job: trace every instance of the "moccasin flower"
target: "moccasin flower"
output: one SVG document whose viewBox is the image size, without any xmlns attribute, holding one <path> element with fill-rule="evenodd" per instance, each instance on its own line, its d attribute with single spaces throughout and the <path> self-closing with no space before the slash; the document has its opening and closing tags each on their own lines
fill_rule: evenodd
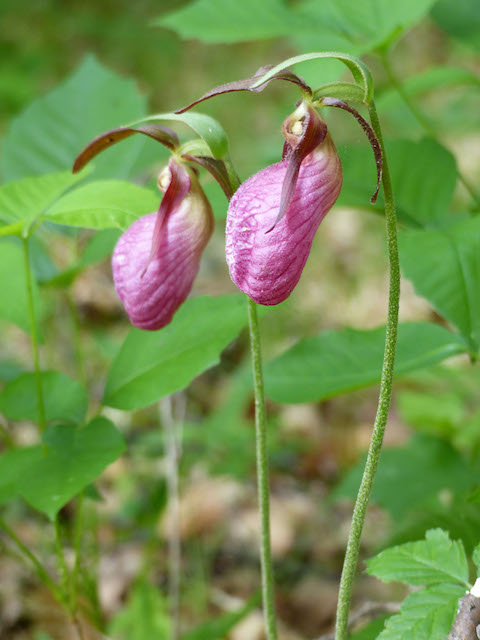
<svg viewBox="0 0 480 640">
<path fill-rule="evenodd" d="M 325 124 L 312 106 L 303 104 L 284 122 L 283 131 L 286 140 L 283 160 L 260 171 L 241 185 L 231 200 L 228 212 L 226 232 L 226 255 L 231 277 L 235 284 L 256 302 L 265 305 L 276 305 L 288 297 L 298 282 L 311 249 L 313 239 L 319 225 L 338 197 L 342 184 L 342 172 L 340 160 Z"/>
<path fill-rule="evenodd" d="M 201 255 L 213 231 L 214 223 L 211 207 L 199 184 L 195 173 L 171 159 L 167 171 L 160 177 L 159 186 L 166 190 L 158 212 L 145 215 L 133 223 L 119 239 L 112 256 L 112 268 L 115 287 L 132 324 L 140 329 L 157 330 L 168 324 L 178 308 L 188 296 L 199 268 Z"/>
</svg>

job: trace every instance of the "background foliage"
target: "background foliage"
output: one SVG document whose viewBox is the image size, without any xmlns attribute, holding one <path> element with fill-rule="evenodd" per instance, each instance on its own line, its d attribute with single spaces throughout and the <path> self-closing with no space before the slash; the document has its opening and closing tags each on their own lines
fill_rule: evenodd
<svg viewBox="0 0 480 640">
<path fill-rule="evenodd" d="M 337 50 L 364 56 L 374 74 L 377 106 L 385 130 L 400 223 L 401 266 L 404 277 L 394 403 L 364 540 L 367 571 L 359 577 L 353 612 L 366 602 L 397 603 L 409 593 L 407 585 L 419 586 L 388 621 L 359 618 L 352 638 L 445 638 L 459 598 L 475 578 L 480 526 L 478 355 L 480 337 L 479 186 L 478 124 L 480 15 L 476 0 L 419 0 L 393 4 L 386 0 L 313 2 L 205 0 L 187 2 L 31 1 L 21 4 L 5 1 L 1 6 L 0 156 L 0 332 L 0 484 L 1 522 L 6 524 L 0 571 L 10 578 L 0 585 L 1 638 L 42 640 L 73 637 L 69 619 L 45 588 L 45 576 L 32 577 L 34 565 L 14 562 L 19 550 L 8 531 L 35 551 L 60 589 L 68 583 L 85 639 L 102 633 L 117 639 L 167 638 L 172 629 L 169 571 L 170 524 L 175 516 L 171 472 L 172 453 L 179 457 L 181 567 L 180 626 L 182 639 L 261 638 L 258 608 L 258 535 L 255 502 L 253 411 L 243 299 L 228 278 L 223 252 L 226 197 L 205 172 L 200 178 L 215 210 L 216 228 L 192 296 L 165 330 L 152 334 L 129 328 L 113 290 L 108 260 L 120 231 L 141 215 L 158 207 L 155 177 L 168 158 L 161 146 L 136 135 L 94 159 L 93 167 L 74 176 L 70 172 L 74 157 L 90 139 L 107 129 L 185 105 L 215 85 L 251 75 L 259 67 L 306 51 Z M 283 637 L 313 639 L 331 628 L 346 532 L 375 406 L 383 343 L 386 305 L 383 201 L 370 205 L 376 167 L 359 128 L 342 113 L 324 113 L 343 160 L 344 186 L 337 206 L 322 223 L 301 282 L 287 302 L 262 316 L 272 475 L 272 532 Z M 228 94 L 201 106 L 227 130 L 232 158 L 242 179 L 281 157 L 281 123 L 299 98 L 295 88 L 272 85 L 261 94 Z M 23 241 L 7 234 L 11 228 L 28 235 L 35 317 L 39 337 L 45 407 L 39 407 L 30 349 L 31 328 Z M 338 78 L 350 80 L 339 61 L 315 61 L 296 68 L 314 87 Z M 185 140 L 194 134 L 186 125 L 171 123 Z"/>
</svg>

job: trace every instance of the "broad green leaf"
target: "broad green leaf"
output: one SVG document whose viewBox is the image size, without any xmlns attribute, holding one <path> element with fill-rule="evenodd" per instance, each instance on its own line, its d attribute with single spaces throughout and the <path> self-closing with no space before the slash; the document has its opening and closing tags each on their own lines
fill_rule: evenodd
<svg viewBox="0 0 480 640">
<path fill-rule="evenodd" d="M 288 33 L 287 28 L 296 26 L 291 12 L 283 0 L 266 0 L 260 3 L 255 0 L 247 0 L 240 2 L 233 0 L 196 0 L 169 14 L 161 17 L 153 23 L 173 29 L 183 38 L 195 38 L 207 43 L 230 43 L 283 36 Z"/>
<path fill-rule="evenodd" d="M 8 452 L 0 457 L 0 500 L 20 495 L 33 507 L 44 513 L 53 520 L 57 512 L 71 499 L 97 478 L 107 466 L 120 456 L 125 446 L 122 436 L 110 421 L 102 417 L 97 417 L 84 427 L 76 427 L 64 425 L 52 425 L 46 431 L 43 438 L 45 447 L 40 445 Z"/>
<path fill-rule="evenodd" d="M 109 406 L 121 409 L 135 409 L 149 405 L 165 396 L 185 388 L 198 375 L 219 362 L 220 353 L 232 341 L 247 322 L 245 297 L 239 296 L 199 297 L 189 300 L 181 307 L 167 327 L 155 332 L 149 332 L 132 328 L 110 368 L 107 380 L 104 397 L 104 403 Z"/>
<path fill-rule="evenodd" d="M 237 624 L 257 606 L 260 600 L 257 594 L 251 600 L 238 610 L 224 614 L 215 619 L 205 623 L 194 629 L 185 633 L 181 636 L 180 640 L 223 640 L 229 633 L 233 627 Z"/>
<path fill-rule="evenodd" d="M 380 327 L 372 330 L 343 329 L 326 331 L 314 337 L 304 339 L 265 366 L 265 382 L 268 396 L 279 403 L 296 403 L 316 401 L 379 383 L 383 357 L 385 334 L 385 327 Z M 466 346 L 461 338 L 440 326 L 428 323 L 406 323 L 399 326 L 399 330 L 395 372 L 398 375 L 433 364 L 451 356 L 466 351 Z"/>
<path fill-rule="evenodd" d="M 349 640 L 376 640 L 380 632 L 383 630 L 385 622 L 389 616 L 387 615 L 383 615 L 369 623 L 359 631 L 356 632 L 349 636 Z"/>
<path fill-rule="evenodd" d="M 144 115 L 146 106 L 145 99 L 139 94 L 134 82 L 123 78 L 106 69 L 92 56 L 88 56 L 76 71 L 64 82 L 45 96 L 35 101 L 14 120 L 4 140 L 2 148 L 1 169 L 3 179 L 7 181 L 70 169 L 77 154 L 93 138 L 102 132 Z M 97 176 L 108 177 L 113 176 L 122 178 L 127 176 L 143 144 L 138 136 L 118 148 L 106 151 L 95 163 Z"/>
<path fill-rule="evenodd" d="M 87 408 L 88 400 L 86 391 L 79 383 L 62 373 L 54 371 L 42 372 L 42 386 L 45 408 L 46 422 L 57 421 L 80 423 L 84 420 Z M 31 420 L 39 423 L 38 397 L 36 390 L 36 377 L 34 373 L 24 373 L 6 385 L 0 395 L 0 410 L 9 420 Z"/>
<path fill-rule="evenodd" d="M 61 198 L 43 215 L 44 219 L 61 224 L 97 229 L 119 228 L 125 229 L 129 226 L 139 217 L 156 210 L 160 200 L 154 192 L 127 182 L 111 180 L 93 182 L 72 191 Z"/>
<path fill-rule="evenodd" d="M 166 638 L 170 637 L 170 622 L 167 603 L 161 592 L 143 577 L 134 586 L 126 604 L 110 624 L 109 633 L 119 640 L 149 640 Z"/>
<path fill-rule="evenodd" d="M 442 493 L 446 491 L 464 496 L 478 480 L 478 474 L 472 472 L 462 455 L 444 440 L 424 435 L 417 435 L 405 446 L 387 448 L 383 451 L 372 492 L 372 500 L 387 510 L 398 525 L 403 524 L 407 514 L 415 509 L 425 508 L 430 505 L 439 506 Z M 363 458 L 346 476 L 331 496 L 335 499 L 348 497 L 353 500 L 357 494 L 364 467 Z"/>
<path fill-rule="evenodd" d="M 354 3 L 350 0 L 325 0 L 321 3 L 314 0 L 307 0 L 298 5 L 298 10 L 308 21 L 311 26 L 302 33 L 296 33 L 296 41 L 308 49 L 318 49 L 320 40 L 323 48 L 330 47 L 329 37 L 333 34 L 338 38 L 341 50 L 359 54 L 369 51 L 377 47 L 387 45 L 397 39 L 404 31 L 423 18 L 429 11 L 435 0 L 406 0 L 400 3 L 393 3 L 388 0 L 364 0 Z M 315 40 L 314 27 L 320 28 L 320 32 Z M 327 39 L 327 44 L 323 40 L 324 32 Z"/>
<path fill-rule="evenodd" d="M 459 600 L 465 593 L 465 589 L 453 584 L 439 584 L 411 593 L 402 605 L 400 613 L 387 619 L 383 632 L 378 636 L 377 640 L 445 640 L 450 630 L 456 615 Z"/>
<path fill-rule="evenodd" d="M 432 15 L 436 22 L 448 33 L 463 43 L 479 51 L 480 49 L 480 6 L 477 0 L 439 0 L 435 5 L 432 11 Z"/>
<path fill-rule="evenodd" d="M 467 558 L 461 541 L 451 541 L 448 533 L 440 529 L 427 530 L 425 541 L 410 542 L 400 546 L 387 549 L 367 561 L 367 574 L 375 576 L 384 582 L 396 581 L 415 586 L 449 583 L 459 584 L 469 587 Z"/>
<path fill-rule="evenodd" d="M 71 172 L 54 173 L 36 177 L 26 178 L 9 182 L 0 187 L 0 219 L 9 224 L 19 221 L 30 223 L 38 216 L 70 187 L 86 176 L 84 171 L 74 176 Z"/>
<path fill-rule="evenodd" d="M 330 49 L 352 53 L 361 53 L 388 42 L 398 36 L 407 28 L 422 18 L 429 10 L 435 0 L 410 0 L 394 5 L 388 0 L 368 0 L 354 4 L 349 0 L 325 0 L 320 3 L 315 0 L 309 0 L 293 5 L 281 0 L 268 0 L 260 4 L 250 0 L 240 3 L 233 0 L 196 0 L 176 11 L 158 19 L 155 23 L 175 30 L 182 38 L 197 38 L 207 43 L 229 43 L 286 36 L 293 37 L 303 50 Z"/>
<path fill-rule="evenodd" d="M 399 219 L 409 226 L 424 227 L 439 226 L 452 219 L 448 212 L 455 188 L 457 179 L 455 158 L 447 149 L 435 141 L 426 138 L 418 142 L 399 140 L 387 142 L 386 145 Z M 369 207 L 369 200 L 375 184 L 376 169 L 371 149 L 365 145 L 350 145 L 341 152 L 345 180 L 339 200 L 340 204 L 365 208 Z M 381 209 L 384 205 L 382 192 L 375 208 Z"/>
<path fill-rule="evenodd" d="M 0 281 L 1 285 L 0 304 L 0 318 L 18 326 L 27 332 L 31 331 L 30 321 L 28 308 L 27 285 L 25 270 L 25 262 L 23 248 L 20 243 L 9 240 L 1 240 L 0 245 Z M 37 285 L 34 279 L 32 283 L 34 303 L 37 325 L 41 316 L 41 310 Z"/>
<path fill-rule="evenodd" d="M 412 283 L 417 294 L 427 299 L 437 311 L 441 315 L 461 332 L 473 350 L 477 350 L 480 340 L 480 218 L 476 217 L 442 230 L 409 231 L 400 234 L 400 256 L 403 273 Z"/>
<path fill-rule="evenodd" d="M 40 447 L 35 446 L 31 447 L 11 449 L 0 456 L 0 504 L 6 503 L 19 495 L 17 486 L 18 480 L 23 474 L 32 464 L 36 464 L 39 458 Z"/>
</svg>

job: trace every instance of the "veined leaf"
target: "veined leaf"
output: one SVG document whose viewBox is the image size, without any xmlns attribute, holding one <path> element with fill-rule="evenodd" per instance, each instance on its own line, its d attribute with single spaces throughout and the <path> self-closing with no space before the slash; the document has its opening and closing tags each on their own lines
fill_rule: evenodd
<svg viewBox="0 0 480 640">
<path fill-rule="evenodd" d="M 465 594 L 465 588 L 452 584 L 439 584 L 417 591 L 409 595 L 402 605 L 400 613 L 387 619 L 385 625 L 385 629 L 378 635 L 377 640 L 444 640 L 447 636 L 453 623 L 457 611 L 459 598 Z"/>
<path fill-rule="evenodd" d="M 4 180 L 9 181 L 31 176 L 71 169 L 74 159 L 86 143 L 101 132 L 144 115 L 147 102 L 139 93 L 133 81 L 124 79 L 104 67 L 92 56 L 88 56 L 75 72 L 62 84 L 43 97 L 35 101 L 13 120 L 2 145 L 1 170 Z M 97 176 L 123 178 L 127 176 L 144 142 L 137 137 L 118 148 L 107 152 L 95 163 Z"/>
<path fill-rule="evenodd" d="M 385 550 L 373 558 L 367 561 L 367 574 L 375 576 L 384 582 L 397 581 L 415 586 L 440 584 L 445 583 L 462 585 L 468 588 L 468 567 L 466 555 L 461 541 L 451 541 L 447 532 L 440 529 L 433 529 L 426 532 L 426 540 L 411 542 Z"/>
<path fill-rule="evenodd" d="M 124 230 L 139 217 L 158 209 L 159 198 L 152 191 L 127 182 L 114 180 L 92 182 L 78 188 L 62 197 L 43 215 L 44 219 L 61 224 L 97 229 L 119 228 Z"/>
<path fill-rule="evenodd" d="M 121 409 L 135 409 L 149 405 L 165 396 L 185 388 L 199 374 L 218 363 L 221 352 L 237 335 L 247 321 L 245 297 L 238 295 L 211 298 L 206 296 L 190 299 L 180 308 L 169 325 L 158 331 L 153 332 L 143 331 L 135 328 L 131 329 L 117 356 L 112 363 L 108 376 L 104 396 L 104 403 L 109 406 Z"/>
<path fill-rule="evenodd" d="M 475 217 L 441 230 L 410 231 L 401 233 L 399 241 L 401 262 L 403 273 L 413 284 L 417 294 L 427 299 L 432 305 L 447 321 L 460 330 L 472 349 L 476 351 L 480 342 L 480 218 Z"/>
<path fill-rule="evenodd" d="M 345 329 L 326 331 L 314 337 L 304 339 L 265 366 L 265 381 L 267 394 L 274 400 L 281 403 L 296 403 L 316 401 L 379 383 L 383 357 L 385 334 L 385 327 L 372 330 Z M 406 323 L 400 325 L 399 330 L 395 372 L 398 375 L 433 364 L 453 355 L 466 351 L 466 344 L 459 336 L 448 331 L 442 327 L 428 323 Z"/>
</svg>

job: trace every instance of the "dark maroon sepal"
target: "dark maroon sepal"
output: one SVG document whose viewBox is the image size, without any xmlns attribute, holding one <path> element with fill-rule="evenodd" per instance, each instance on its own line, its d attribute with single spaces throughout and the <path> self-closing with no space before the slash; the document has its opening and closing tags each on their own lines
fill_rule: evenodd
<svg viewBox="0 0 480 640">
<path fill-rule="evenodd" d="M 187 106 L 174 112 L 180 114 L 190 109 L 196 105 L 206 100 L 219 95 L 231 92 L 240 91 L 262 92 L 272 80 L 284 80 L 298 85 L 307 95 L 312 95 L 312 90 L 301 77 L 288 70 L 284 70 L 276 74 L 268 80 L 253 89 L 252 86 L 275 65 L 268 65 L 262 67 L 257 70 L 254 76 L 249 78 L 224 84 L 217 87 L 209 91 L 201 97 Z"/>
<path fill-rule="evenodd" d="M 371 145 L 374 154 L 377 170 L 377 184 L 376 189 L 370 200 L 372 205 L 376 202 L 382 178 L 383 162 L 383 157 L 381 145 L 372 128 L 364 118 L 360 115 L 358 111 L 347 103 L 336 98 L 325 97 L 320 100 L 321 105 L 337 107 L 345 110 L 352 114 L 359 123 L 364 131 Z"/>
<path fill-rule="evenodd" d="M 182 157 L 201 166 L 210 172 L 222 189 L 229 201 L 234 193 L 234 189 L 232 187 L 230 177 L 224 162 L 223 160 L 213 158 L 209 156 L 195 156 L 187 154 L 183 154 Z"/>
<path fill-rule="evenodd" d="M 135 134 L 140 133 L 150 137 L 154 139 L 173 150 L 180 144 L 177 134 L 172 130 L 161 125 L 153 124 L 147 124 L 135 128 L 129 127 L 122 127 L 113 129 L 103 133 L 92 140 L 80 153 L 77 157 L 73 166 L 73 173 L 80 171 L 90 160 L 109 147 Z"/>
<path fill-rule="evenodd" d="M 168 216 L 178 208 L 190 189 L 191 181 L 187 171 L 171 157 L 168 166 L 170 173 L 170 182 L 163 197 L 158 210 L 152 236 L 152 244 L 149 258 L 144 270 L 140 276 L 143 277 L 152 259 L 159 249 L 163 228 Z"/>
<path fill-rule="evenodd" d="M 327 127 L 316 111 L 312 106 L 307 105 L 306 112 L 302 122 L 303 129 L 300 135 L 292 133 L 291 129 L 294 124 L 300 120 L 293 114 L 286 119 L 282 126 L 283 133 L 286 140 L 283 151 L 283 159 L 288 161 L 286 174 L 282 186 L 282 190 L 278 216 L 274 223 L 265 233 L 270 233 L 286 213 L 293 197 L 302 161 L 317 147 L 321 144 L 327 134 Z"/>
</svg>

